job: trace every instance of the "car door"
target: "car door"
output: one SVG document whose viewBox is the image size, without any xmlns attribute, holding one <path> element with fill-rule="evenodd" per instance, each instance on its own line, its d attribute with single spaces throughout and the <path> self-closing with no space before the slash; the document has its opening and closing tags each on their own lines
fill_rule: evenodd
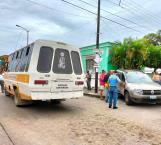
<svg viewBox="0 0 161 145">
<path fill-rule="evenodd" d="M 121 72 L 120 71 L 117 75 L 121 81 L 121 82 L 118 83 L 118 92 L 123 95 L 124 95 L 125 85 L 125 77 L 123 73 Z"/>
</svg>

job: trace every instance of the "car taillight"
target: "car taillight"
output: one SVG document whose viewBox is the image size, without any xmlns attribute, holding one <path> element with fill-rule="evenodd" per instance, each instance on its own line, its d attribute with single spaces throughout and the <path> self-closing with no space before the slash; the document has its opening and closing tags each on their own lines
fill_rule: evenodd
<svg viewBox="0 0 161 145">
<path fill-rule="evenodd" d="M 34 84 L 40 85 L 44 85 L 48 84 L 48 81 L 46 80 L 36 80 L 35 79 Z"/>
<path fill-rule="evenodd" d="M 82 81 L 77 81 L 76 80 L 75 85 L 83 85 L 85 83 Z"/>
</svg>

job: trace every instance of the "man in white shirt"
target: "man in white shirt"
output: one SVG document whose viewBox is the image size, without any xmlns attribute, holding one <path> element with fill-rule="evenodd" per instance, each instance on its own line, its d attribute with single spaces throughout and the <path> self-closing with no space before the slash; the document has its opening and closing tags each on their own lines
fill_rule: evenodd
<svg viewBox="0 0 161 145">
<path fill-rule="evenodd" d="M 0 75 L 0 84 L 2 93 L 4 93 L 4 80 L 2 75 Z"/>
</svg>

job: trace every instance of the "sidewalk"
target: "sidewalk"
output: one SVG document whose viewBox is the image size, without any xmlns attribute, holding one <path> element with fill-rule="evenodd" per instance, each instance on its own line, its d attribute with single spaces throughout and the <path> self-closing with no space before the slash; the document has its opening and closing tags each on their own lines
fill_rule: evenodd
<svg viewBox="0 0 161 145">
<path fill-rule="evenodd" d="M 95 93 L 95 89 L 93 87 L 92 90 L 88 91 L 90 90 L 87 90 L 87 88 L 83 88 L 85 89 L 82 91 L 84 91 L 84 95 L 93 97 L 100 98 L 100 92 L 99 94 L 100 91 L 98 89 L 98 93 Z M 103 96 L 104 96 L 104 95 L 103 94 Z"/>
</svg>

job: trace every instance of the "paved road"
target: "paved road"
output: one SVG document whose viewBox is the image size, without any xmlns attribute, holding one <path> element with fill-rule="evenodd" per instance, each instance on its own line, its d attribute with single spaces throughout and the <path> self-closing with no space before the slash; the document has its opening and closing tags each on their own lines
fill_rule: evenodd
<svg viewBox="0 0 161 145">
<path fill-rule="evenodd" d="M 68 100 L 62 103 L 63 104 L 56 105 L 44 102 L 42 103 L 38 103 L 29 107 L 19 108 L 15 107 L 12 99 L 1 94 L 0 95 L 0 145 L 112 145 L 156 145 L 161 144 L 161 105 L 144 105 L 126 106 L 122 100 L 119 100 L 119 109 L 117 110 L 109 109 L 106 104 L 102 101 L 96 98 L 87 97 L 83 97 L 79 99 L 74 99 Z"/>
</svg>

